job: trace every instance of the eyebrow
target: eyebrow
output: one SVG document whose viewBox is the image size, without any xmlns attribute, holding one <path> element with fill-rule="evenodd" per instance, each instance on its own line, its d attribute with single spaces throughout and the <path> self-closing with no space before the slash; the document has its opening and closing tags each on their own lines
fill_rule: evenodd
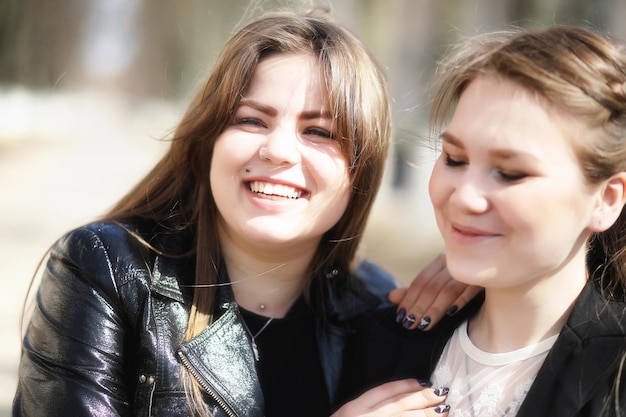
<svg viewBox="0 0 626 417">
<path fill-rule="evenodd" d="M 246 98 L 242 98 L 240 101 L 240 106 L 247 106 L 259 111 L 270 116 L 276 116 L 278 112 L 275 108 L 266 105 L 254 100 Z M 320 119 L 332 119 L 332 115 L 330 111 L 311 110 L 313 111 L 305 111 L 300 114 L 300 118 L 305 120 Z"/>
<path fill-rule="evenodd" d="M 241 98 L 239 106 L 247 106 L 259 111 L 270 116 L 274 116 L 277 114 L 277 110 L 272 107 L 263 104 L 257 101 L 245 98 Z"/>
<path fill-rule="evenodd" d="M 505 160 L 507 159 L 522 158 L 528 158 L 533 160 L 537 160 L 536 156 L 530 153 L 526 152 L 522 150 L 512 149 L 495 149 L 488 152 L 492 157 Z M 457 147 L 461 149 L 465 149 L 465 147 L 460 139 L 454 135 L 446 131 L 440 135 L 442 141 L 448 143 L 453 146 Z"/>
<path fill-rule="evenodd" d="M 444 131 L 440 136 L 441 140 L 452 145 L 460 148 L 464 148 L 464 147 L 461 141 L 456 137 L 450 133 L 446 131 Z"/>
</svg>

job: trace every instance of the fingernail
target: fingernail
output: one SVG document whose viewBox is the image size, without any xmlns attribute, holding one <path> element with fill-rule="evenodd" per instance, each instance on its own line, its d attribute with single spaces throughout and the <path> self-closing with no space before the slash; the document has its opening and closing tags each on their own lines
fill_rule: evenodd
<svg viewBox="0 0 626 417">
<path fill-rule="evenodd" d="M 428 381 L 430 380 L 423 379 L 419 379 L 418 382 L 422 387 L 428 388 L 432 387 L 432 382 Z"/>
<path fill-rule="evenodd" d="M 448 394 L 449 392 L 449 388 L 445 387 L 439 387 L 434 390 L 435 395 L 440 396 L 444 396 Z"/>
<path fill-rule="evenodd" d="M 420 323 L 417 328 L 419 330 L 423 330 L 428 327 L 431 322 L 431 318 L 427 316 L 426 316 L 420 320 Z"/>
<path fill-rule="evenodd" d="M 398 310 L 396 318 L 396 323 L 400 323 L 404 319 L 406 314 L 406 310 L 404 308 L 400 308 L 402 309 Z"/>
<path fill-rule="evenodd" d="M 403 320 L 402 325 L 405 329 L 407 329 L 416 322 L 416 319 L 414 315 L 412 314 L 411 314 Z"/>
<path fill-rule="evenodd" d="M 441 404 L 434 408 L 435 413 L 442 414 L 450 410 L 450 406 L 447 404 Z"/>
<path fill-rule="evenodd" d="M 452 305 L 446 312 L 446 315 L 451 316 L 457 312 L 458 308 L 456 305 Z"/>
</svg>

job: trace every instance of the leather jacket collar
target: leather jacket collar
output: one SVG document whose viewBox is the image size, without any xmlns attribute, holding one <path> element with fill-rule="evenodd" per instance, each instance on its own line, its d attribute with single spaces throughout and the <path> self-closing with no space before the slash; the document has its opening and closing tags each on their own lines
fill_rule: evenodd
<svg viewBox="0 0 626 417">
<path fill-rule="evenodd" d="M 204 331 L 194 338 L 180 344 L 177 353 L 184 366 L 194 375 L 204 389 L 229 416 L 263 417 L 264 402 L 262 392 L 256 371 L 254 355 L 250 343 L 242 343 L 248 336 L 230 285 L 219 286 L 216 319 Z M 343 365 L 343 357 L 348 335 L 353 331 L 349 325 L 350 320 L 385 301 L 381 297 L 394 283 L 386 281 L 389 287 L 379 288 L 369 285 L 375 282 L 378 274 L 385 274 L 374 265 L 366 262 L 360 268 L 368 268 L 367 272 L 363 271 L 364 282 L 359 281 L 351 288 L 338 288 L 328 284 L 323 286 L 327 300 L 325 316 L 318 319 L 316 330 L 321 363 L 331 404 L 337 400 Z M 177 259 L 157 257 L 154 266 L 151 291 L 184 304 L 185 296 L 177 277 Z M 229 282 L 222 267 L 220 283 Z M 329 278 L 346 281 L 344 277 Z"/>
</svg>

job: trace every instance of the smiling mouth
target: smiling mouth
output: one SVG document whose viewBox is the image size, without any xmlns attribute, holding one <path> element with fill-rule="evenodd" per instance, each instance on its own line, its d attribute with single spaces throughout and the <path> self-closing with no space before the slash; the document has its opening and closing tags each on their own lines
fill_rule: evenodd
<svg viewBox="0 0 626 417">
<path fill-rule="evenodd" d="M 249 190 L 254 193 L 266 198 L 277 199 L 300 199 L 305 192 L 302 190 L 290 186 L 257 181 L 252 181 L 248 183 Z"/>
<path fill-rule="evenodd" d="M 490 238 L 498 236 L 498 234 L 492 233 L 478 229 L 456 225 L 453 224 L 451 227 L 452 232 L 467 239 L 479 239 Z"/>
</svg>

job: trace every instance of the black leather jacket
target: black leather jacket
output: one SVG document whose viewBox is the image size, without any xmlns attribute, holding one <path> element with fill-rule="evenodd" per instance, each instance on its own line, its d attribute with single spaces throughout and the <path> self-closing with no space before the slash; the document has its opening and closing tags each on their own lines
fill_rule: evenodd
<svg viewBox="0 0 626 417">
<path fill-rule="evenodd" d="M 147 248 L 120 226 L 112 223 L 99 223 L 80 228 L 64 236 L 53 247 L 38 293 L 36 306 L 25 336 L 19 372 L 19 382 L 13 406 L 13 416 L 181 416 L 190 414 L 183 386 L 183 365 L 196 377 L 207 393 L 207 402 L 215 416 L 263 416 L 264 405 L 250 342 L 228 285 L 221 288 L 218 297 L 218 317 L 206 330 L 190 341 L 181 343 L 187 320 L 191 295 L 189 285 L 193 283 L 193 260 L 162 256 Z M 343 366 L 343 354 L 352 319 L 384 301 L 384 294 L 396 284 L 389 276 L 373 265 L 365 263 L 360 266 L 361 283 L 371 291 L 334 291 L 327 285 L 329 308 L 324 320 L 319 320 L 317 329 L 320 357 L 331 402 L 336 400 Z M 189 232 L 169 232 L 151 225 L 148 232 L 139 231 L 144 239 L 166 253 L 188 249 L 192 239 Z"/>
</svg>

